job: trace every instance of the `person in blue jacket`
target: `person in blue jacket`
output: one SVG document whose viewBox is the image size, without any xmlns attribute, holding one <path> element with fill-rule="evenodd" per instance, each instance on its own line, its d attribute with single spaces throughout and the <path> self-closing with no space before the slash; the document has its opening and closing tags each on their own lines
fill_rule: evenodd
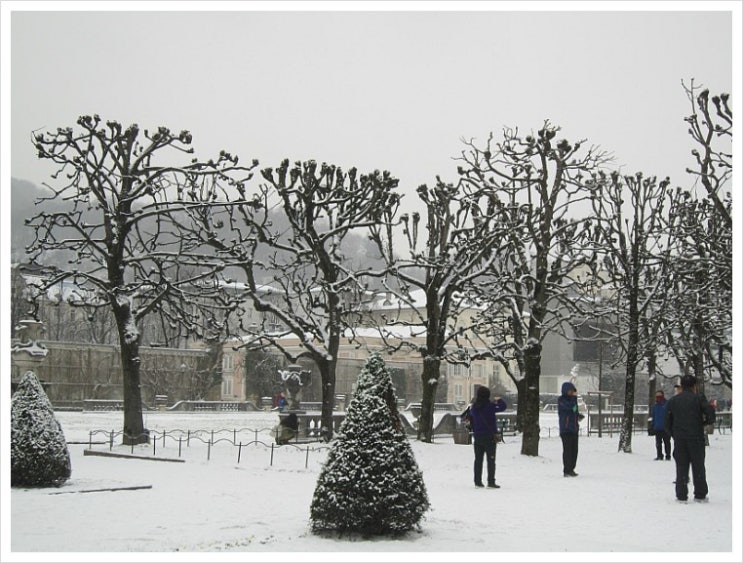
<svg viewBox="0 0 743 563">
<path fill-rule="evenodd" d="M 665 450 L 665 460 L 671 460 L 671 438 L 669 433 L 665 429 L 665 417 L 667 401 L 662 390 L 657 390 L 655 396 L 655 403 L 653 406 L 651 414 L 652 418 L 652 427 L 654 431 L 657 457 L 654 460 L 663 460 L 663 450 Z"/>
<path fill-rule="evenodd" d="M 477 389 L 475 398 L 469 409 L 472 428 L 474 452 L 474 478 L 475 486 L 479 488 L 484 486 L 482 481 L 483 459 L 487 455 L 487 488 L 501 488 L 495 482 L 495 466 L 497 425 L 495 414 L 506 409 L 506 404 L 501 397 L 496 397 L 495 401 L 490 400 L 491 393 L 489 388 L 480 385 Z"/>
<path fill-rule="evenodd" d="M 563 475 L 566 477 L 576 477 L 579 475 L 574 471 L 577 463 L 578 448 L 579 422 L 585 416 L 578 412 L 577 394 L 577 390 L 574 384 L 568 381 L 563 383 L 561 390 L 561 395 L 558 399 L 558 407 L 559 431 L 563 447 Z"/>
</svg>

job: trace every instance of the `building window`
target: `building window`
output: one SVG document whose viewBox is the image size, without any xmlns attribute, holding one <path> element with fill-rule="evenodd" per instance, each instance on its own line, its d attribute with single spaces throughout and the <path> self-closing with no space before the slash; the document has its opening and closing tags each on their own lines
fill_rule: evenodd
<svg viewBox="0 0 743 563">
<path fill-rule="evenodd" d="M 233 394 L 233 381 L 231 377 L 228 377 L 223 379 L 223 386 L 222 393 L 225 397 L 234 395 Z"/>
<path fill-rule="evenodd" d="M 231 354 L 227 354 L 223 356 L 223 371 L 232 371 L 233 369 L 233 357 Z"/>
</svg>

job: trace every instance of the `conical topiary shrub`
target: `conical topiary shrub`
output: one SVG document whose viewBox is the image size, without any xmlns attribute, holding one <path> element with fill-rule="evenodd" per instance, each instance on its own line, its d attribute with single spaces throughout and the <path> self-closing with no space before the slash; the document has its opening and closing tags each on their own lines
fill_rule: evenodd
<svg viewBox="0 0 743 563">
<path fill-rule="evenodd" d="M 21 380 L 11 400 L 11 486 L 24 487 L 60 486 L 71 476 L 70 456 L 62 429 L 54 414 L 52 406 L 36 376 L 32 371 L 28 371 Z"/>
<path fill-rule="evenodd" d="M 360 373 L 356 391 L 318 480 L 310 509 L 311 529 L 317 533 L 334 531 L 342 533 L 359 533 L 366 536 L 404 533 L 415 528 L 429 506 L 427 491 L 409 443 L 400 423 L 391 377 L 381 356 L 376 352 L 369 359 Z"/>
</svg>

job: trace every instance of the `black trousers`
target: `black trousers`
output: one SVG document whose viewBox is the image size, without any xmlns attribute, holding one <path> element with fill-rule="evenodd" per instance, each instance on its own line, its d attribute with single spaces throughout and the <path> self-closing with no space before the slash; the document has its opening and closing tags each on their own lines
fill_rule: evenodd
<svg viewBox="0 0 743 563">
<path fill-rule="evenodd" d="M 563 447 L 563 473 L 570 473 L 574 471 L 577 463 L 578 449 L 578 434 L 560 434 Z"/>
<path fill-rule="evenodd" d="M 496 445 L 495 440 L 493 435 L 475 435 L 473 444 L 475 457 L 474 462 L 474 481 L 477 486 L 483 484 L 482 478 L 483 462 L 485 457 L 487 467 L 487 483 L 491 485 L 495 484 L 495 465 Z"/>
<path fill-rule="evenodd" d="M 655 436 L 655 441 L 656 447 L 657 457 L 663 457 L 663 445 L 665 450 L 665 456 L 670 458 L 671 454 L 671 439 L 670 435 L 666 432 L 661 430 L 657 430 Z"/>
<path fill-rule="evenodd" d="M 688 486 L 689 468 L 691 467 L 694 492 L 694 497 L 701 499 L 706 497 L 708 493 L 708 485 L 706 480 L 705 457 L 705 443 L 702 437 L 701 439 L 674 439 L 674 457 L 676 464 L 676 482 L 675 487 L 677 499 L 686 500 L 688 497 Z"/>
</svg>

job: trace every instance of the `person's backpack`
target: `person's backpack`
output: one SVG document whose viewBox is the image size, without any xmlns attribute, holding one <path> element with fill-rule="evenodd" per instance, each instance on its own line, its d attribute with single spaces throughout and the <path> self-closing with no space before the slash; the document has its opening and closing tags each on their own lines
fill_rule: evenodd
<svg viewBox="0 0 743 563">
<path fill-rule="evenodd" d="M 472 432 L 472 419 L 470 413 L 470 407 L 468 406 L 466 410 L 461 414 L 461 420 L 465 428 L 468 432 Z"/>
</svg>

